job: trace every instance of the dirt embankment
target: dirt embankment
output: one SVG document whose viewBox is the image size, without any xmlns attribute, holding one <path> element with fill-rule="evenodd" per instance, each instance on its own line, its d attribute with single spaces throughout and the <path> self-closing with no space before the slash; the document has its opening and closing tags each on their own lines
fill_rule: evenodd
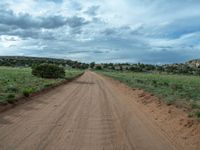
<svg viewBox="0 0 200 150">
<path fill-rule="evenodd" d="M 145 105 L 141 103 L 141 99 L 146 96 L 139 96 L 141 91 L 131 90 L 122 84 L 120 83 L 88 71 L 81 77 L 63 86 L 58 87 L 46 93 L 32 97 L 32 100 L 0 114 L 0 149 L 6 150 L 9 149 L 29 150 L 34 149 L 79 150 L 173 150 L 177 149 L 194 150 L 198 148 L 197 138 L 199 133 L 194 124 L 188 128 L 185 123 L 186 116 L 182 116 L 182 124 L 176 120 L 176 109 L 169 109 L 166 114 L 163 107 L 157 107 L 156 103 L 150 103 Z M 183 128 L 178 132 L 174 133 L 174 128 Z M 187 135 L 180 139 L 181 131 Z M 172 115 L 171 119 L 175 118 L 174 125 L 168 115 Z M 190 131 L 192 129 L 195 131 Z M 194 134 L 193 136 L 189 134 Z"/>
</svg>

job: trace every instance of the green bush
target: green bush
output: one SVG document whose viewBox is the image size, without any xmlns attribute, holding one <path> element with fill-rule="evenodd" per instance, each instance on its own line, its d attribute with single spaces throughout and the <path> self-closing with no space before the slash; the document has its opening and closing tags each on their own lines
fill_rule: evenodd
<svg viewBox="0 0 200 150">
<path fill-rule="evenodd" d="M 60 78 L 64 78 L 65 76 L 65 71 L 63 67 L 60 67 L 54 64 L 39 64 L 41 65 L 34 66 L 32 69 L 32 74 L 38 77 L 47 78 L 55 78 L 53 79 Z"/>
<path fill-rule="evenodd" d="M 23 90 L 23 94 L 25 97 L 29 97 L 30 95 L 30 94 L 34 93 L 35 90 L 32 88 L 27 88 Z"/>
<path fill-rule="evenodd" d="M 94 69 L 101 70 L 102 70 L 102 66 L 96 66 L 96 68 Z"/>
<path fill-rule="evenodd" d="M 15 97 L 15 95 L 13 94 L 8 94 L 7 97 L 7 99 L 14 99 Z"/>
<path fill-rule="evenodd" d="M 9 103 L 13 103 L 17 100 L 15 100 L 15 95 L 14 94 L 10 94 L 8 95 L 7 96 L 7 102 Z"/>
</svg>

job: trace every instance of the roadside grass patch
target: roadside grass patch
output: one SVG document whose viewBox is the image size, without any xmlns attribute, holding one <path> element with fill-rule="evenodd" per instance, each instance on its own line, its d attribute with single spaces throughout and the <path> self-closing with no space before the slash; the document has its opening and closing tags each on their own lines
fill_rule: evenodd
<svg viewBox="0 0 200 150">
<path fill-rule="evenodd" d="M 14 103 L 16 97 L 27 96 L 28 96 L 33 93 L 41 90 L 50 86 L 55 85 L 61 83 L 61 82 L 72 78 L 84 72 L 82 70 L 73 69 L 65 70 L 66 76 L 65 74 L 65 78 L 51 79 L 45 79 L 38 77 L 32 75 L 31 72 L 32 72 L 31 68 L 22 68 L 4 67 L 0 67 L 0 104 L 5 104 L 9 102 L 10 103 Z M 15 97 L 12 96 L 15 95 Z"/>
<path fill-rule="evenodd" d="M 159 97 L 162 97 L 168 105 L 174 104 L 178 103 L 178 104 L 182 103 L 183 105 L 187 104 L 185 105 L 191 106 L 192 109 L 200 109 L 200 77 L 198 76 L 186 75 L 171 75 L 167 74 L 149 73 L 140 73 L 130 72 L 108 71 L 96 71 L 98 72 L 110 77 L 111 77 L 124 83 L 131 87 L 139 88 L 152 93 Z"/>
</svg>

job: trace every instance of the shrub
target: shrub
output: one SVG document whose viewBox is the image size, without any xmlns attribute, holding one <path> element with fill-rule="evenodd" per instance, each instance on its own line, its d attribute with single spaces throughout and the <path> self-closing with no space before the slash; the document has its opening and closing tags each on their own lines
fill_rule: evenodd
<svg viewBox="0 0 200 150">
<path fill-rule="evenodd" d="M 52 64 L 39 64 L 41 65 L 37 65 L 32 68 L 32 74 L 38 77 L 47 78 L 55 78 L 53 79 L 60 78 L 64 78 L 65 76 L 65 71 L 63 67 L 59 67 L 58 65 Z"/>
<path fill-rule="evenodd" d="M 14 99 L 15 97 L 15 95 L 14 94 L 11 94 L 7 95 L 7 98 L 10 99 Z"/>
<path fill-rule="evenodd" d="M 7 102 L 11 104 L 15 103 L 17 101 L 14 99 L 8 99 Z"/>
<path fill-rule="evenodd" d="M 23 94 L 25 97 L 29 97 L 31 93 L 32 94 L 34 91 L 34 89 L 32 88 L 27 88 L 23 90 Z"/>
<path fill-rule="evenodd" d="M 11 94 L 7 95 L 7 102 L 10 103 L 14 103 L 15 101 L 15 95 L 14 94 Z"/>
<path fill-rule="evenodd" d="M 102 67 L 100 66 L 96 66 L 96 68 L 94 69 L 101 70 L 102 70 Z"/>
</svg>

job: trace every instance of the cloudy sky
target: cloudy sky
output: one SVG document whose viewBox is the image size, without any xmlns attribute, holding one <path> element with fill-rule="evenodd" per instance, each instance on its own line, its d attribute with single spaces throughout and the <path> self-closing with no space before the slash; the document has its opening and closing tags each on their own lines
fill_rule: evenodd
<svg viewBox="0 0 200 150">
<path fill-rule="evenodd" d="M 138 62 L 163 64 L 166 63 L 183 62 L 190 59 L 196 58 L 200 58 L 200 0 L 0 0 L 0 55 L 38 56 L 43 57 L 50 57 L 63 58 L 87 62 L 95 61 L 98 62 L 127 62 L 134 63 Z"/>
</svg>

